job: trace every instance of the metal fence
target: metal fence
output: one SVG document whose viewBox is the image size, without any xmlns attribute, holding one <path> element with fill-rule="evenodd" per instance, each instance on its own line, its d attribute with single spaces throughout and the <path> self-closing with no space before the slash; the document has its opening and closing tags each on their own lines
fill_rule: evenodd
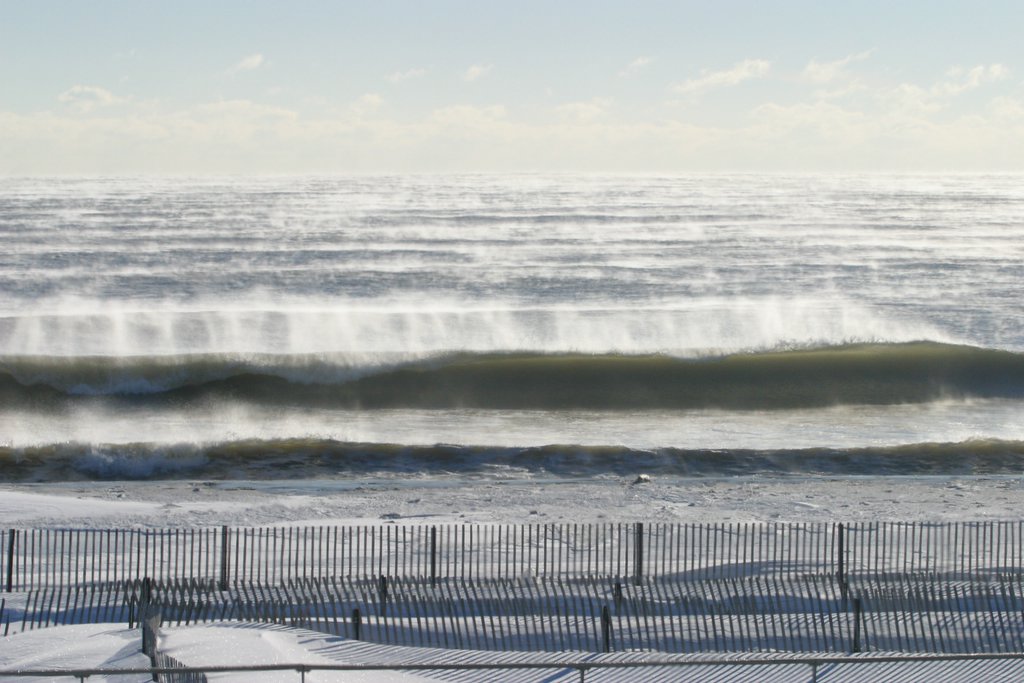
<svg viewBox="0 0 1024 683">
<path fill-rule="evenodd" d="M 398 672 L 438 674 L 449 671 L 454 677 L 467 673 L 535 672 L 545 681 L 570 680 L 569 674 L 582 683 L 597 679 L 616 682 L 635 680 L 640 676 L 645 680 L 674 681 L 698 671 L 715 680 L 746 681 L 783 680 L 808 680 L 814 683 L 844 680 L 880 680 L 886 674 L 896 673 L 900 680 L 927 680 L 942 676 L 946 681 L 991 680 L 994 673 L 1001 680 L 1017 680 L 1024 669 L 1024 653 L 961 655 L 777 658 L 773 657 L 734 659 L 709 658 L 608 661 L 561 658 L 545 661 L 484 663 L 311 664 L 299 663 L 281 663 L 272 665 L 165 667 L 138 669 L 94 668 L 90 669 L 0 670 L 3 678 L 76 678 L 82 681 L 94 676 L 113 676 L 135 674 L 159 676 L 186 674 L 245 673 L 258 682 L 260 673 L 279 672 L 294 672 L 298 683 L 306 681 L 305 674 L 315 672 Z M 798 679 L 782 671 L 801 668 L 808 677 Z M 958 664 L 957 668 L 952 678 L 948 669 Z"/>
<path fill-rule="evenodd" d="M 278 583 L 295 579 L 361 578 L 384 576 L 432 579 L 513 579 L 525 577 L 613 577 L 629 581 L 722 578 L 741 576 L 787 577 L 821 573 L 846 579 L 864 575 L 925 574 L 957 579 L 1020 574 L 1024 566 L 1024 522 L 962 522 L 958 523 L 808 523 L 659 524 L 655 523 L 563 524 L 401 525 L 170 529 L 11 529 L 0 531 L 0 546 L 6 551 L 1 584 L 8 591 L 138 579 L 215 581 L 223 588 L 238 582 Z"/>
</svg>

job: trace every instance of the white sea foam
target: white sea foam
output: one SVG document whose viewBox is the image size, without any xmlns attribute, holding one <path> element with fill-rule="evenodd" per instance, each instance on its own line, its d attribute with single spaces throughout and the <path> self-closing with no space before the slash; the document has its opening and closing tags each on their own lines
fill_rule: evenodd
<svg viewBox="0 0 1024 683">
<path fill-rule="evenodd" d="M 891 406 L 851 406 L 789 411 L 591 411 L 383 410 L 369 411 L 227 405 L 160 409 L 78 408 L 58 416 L 23 412 L 0 412 L 0 432 L 7 447 L 22 448 L 56 443 L 194 445 L 252 440 L 321 439 L 359 443 L 387 443 L 426 446 L 440 443 L 500 447 L 536 447 L 551 444 L 616 445 L 639 449 L 651 448 L 720 449 L 855 448 L 929 442 L 950 443 L 987 438 L 1024 442 L 1024 403 L 1012 400 L 977 400 Z"/>
<path fill-rule="evenodd" d="M 210 305 L 206 311 L 156 306 L 147 310 L 120 308 L 116 302 L 76 302 L 55 305 L 63 312 L 0 317 L 0 336 L 5 354 L 19 356 L 94 356 L 117 357 L 205 354 L 331 354 L 335 368 L 343 358 L 348 366 L 391 364 L 442 353 L 522 351 L 690 355 L 792 346 L 829 345 L 860 341 L 962 341 L 924 320 L 898 318 L 882 310 L 838 296 L 789 298 L 768 296 L 727 300 L 718 297 L 627 307 L 601 306 L 486 307 L 474 302 L 433 304 L 296 302 L 271 308 L 248 308 L 237 303 Z"/>
<path fill-rule="evenodd" d="M 172 364 L 206 354 L 299 381 L 316 382 L 320 372 L 355 377 L 378 368 L 454 352 L 581 352 L 693 356 L 863 341 L 937 341 L 1024 352 L 1019 306 L 1024 297 L 1024 242 L 1018 235 L 1024 195 L 1020 176 L 770 176 L 726 175 L 621 177 L 528 176 L 217 178 L 0 179 L 0 362 L 19 356 L 102 357 L 114 361 L 106 375 L 82 381 L 69 374 L 63 387 L 83 393 L 150 392 L 187 380 Z M 155 410 L 94 405 L 63 412 L 0 411 L 0 444 L 173 442 L 320 435 L 335 439 L 419 443 L 623 443 L 631 446 L 756 447 L 957 440 L 970 437 L 1019 439 L 1020 409 L 1013 403 L 989 402 L 914 413 L 915 408 L 797 412 L 587 414 L 443 411 L 398 413 L 285 409 L 257 414 L 226 405 Z M 119 373 L 116 360 L 142 356 L 172 359 L 156 374 Z M 288 365 L 295 354 L 321 356 L 325 362 Z M 52 377 L 22 375 L 24 383 L 57 381 Z"/>
</svg>

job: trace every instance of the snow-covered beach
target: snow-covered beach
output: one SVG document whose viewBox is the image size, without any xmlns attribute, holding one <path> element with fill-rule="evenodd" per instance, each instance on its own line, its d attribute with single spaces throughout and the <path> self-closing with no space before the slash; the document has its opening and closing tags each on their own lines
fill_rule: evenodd
<svg viewBox="0 0 1024 683">
<path fill-rule="evenodd" d="M 863 477 L 817 477 L 725 478 L 708 480 L 504 481 L 433 480 L 426 486 L 407 481 L 321 482 L 311 481 L 247 482 L 171 481 L 82 483 L 5 486 L 0 512 L 12 527 L 105 529 L 265 525 L 370 525 L 391 524 L 586 523 L 643 520 L 665 522 L 794 522 L 873 521 L 918 522 L 1016 520 L 1024 489 L 1018 477 Z M 166 651 L 189 665 L 273 664 L 296 663 L 351 664 L 497 662 L 509 659 L 497 653 L 444 652 L 389 646 L 364 646 L 327 636 L 233 623 L 186 628 L 170 625 L 166 630 Z M 138 633 L 109 624 L 30 631 L 10 636 L 0 654 L 0 668 L 67 668 L 146 667 L 148 660 L 136 653 Z M 979 664 L 948 662 L 832 666 L 830 680 L 868 680 L 887 667 L 910 680 L 926 680 L 940 670 L 968 677 L 979 675 Z M 410 680 L 466 680 L 470 673 L 370 671 L 344 674 L 320 671 L 309 674 L 311 680 L 405 681 Z M 686 669 L 697 677 L 754 676 L 750 680 L 787 680 L 807 672 L 787 665 L 739 668 Z M 1022 669 L 1014 660 L 983 663 L 991 680 L 1011 680 Z M 488 672 L 488 680 L 533 681 L 544 672 Z M 634 670 L 590 673 L 599 680 L 629 680 Z M 652 669 L 643 673 L 653 681 L 679 674 L 674 669 Z M 259 680 L 293 680 L 294 671 L 264 673 Z M 554 671 L 543 680 L 575 680 L 575 670 Z M 39 639 L 53 645 L 56 655 L 36 655 Z M 210 674 L 217 680 L 247 681 L 243 673 Z M 535 661 L 551 654 L 524 654 L 513 661 Z"/>
<path fill-rule="evenodd" d="M 628 478 L 597 481 L 468 481 L 455 477 L 419 485 L 413 481 L 226 481 L 87 482 L 1 486 L 0 515 L 9 526 L 40 528 L 75 527 L 88 528 L 238 526 L 293 524 L 378 524 L 389 520 L 410 523 L 628 522 L 650 520 L 670 522 L 707 522 L 1006 521 L 1019 519 L 1024 505 L 1024 480 L 1016 476 L 941 476 L 927 477 L 798 477 L 652 480 L 644 484 Z"/>
</svg>

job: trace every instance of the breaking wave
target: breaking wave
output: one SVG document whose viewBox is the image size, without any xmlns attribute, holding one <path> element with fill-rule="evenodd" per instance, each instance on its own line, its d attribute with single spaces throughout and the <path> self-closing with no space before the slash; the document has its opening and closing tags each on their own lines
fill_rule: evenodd
<svg viewBox="0 0 1024 683">
<path fill-rule="evenodd" d="M 1019 474 L 1024 466 L 1024 442 L 982 438 L 958 443 L 933 443 L 841 449 L 825 448 L 756 450 L 748 449 L 640 449 L 563 445 L 521 448 L 447 445 L 419 446 L 341 442 L 328 439 L 298 438 L 275 440 L 248 440 L 209 444 L 92 444 L 70 443 L 20 448 L 0 447 L 0 477 L 9 482 L 96 480 L 197 479 L 309 479 L 339 477 L 430 478 L 449 475 L 500 478 L 545 477 L 574 478 L 611 476 L 630 477 L 640 472 L 655 476 L 714 477 L 764 475 L 980 475 Z"/>
<path fill-rule="evenodd" d="M 873 343 L 742 353 L 713 357 L 685 358 L 663 355 L 496 353 L 492 354 L 455 354 L 417 361 L 368 364 L 321 356 L 178 356 L 106 358 L 0 357 L 0 397 L 7 408 L 45 409 L 93 400 L 149 404 L 168 402 L 178 405 L 211 400 L 268 405 L 353 408 L 608 410 L 720 408 L 734 410 L 796 409 L 838 405 L 919 403 L 943 399 L 1024 397 L 1024 353 L 931 342 Z"/>
</svg>

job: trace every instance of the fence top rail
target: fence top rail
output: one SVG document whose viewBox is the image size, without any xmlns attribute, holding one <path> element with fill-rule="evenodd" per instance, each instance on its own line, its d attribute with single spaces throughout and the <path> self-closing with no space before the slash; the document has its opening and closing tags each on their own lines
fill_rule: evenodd
<svg viewBox="0 0 1024 683">
<path fill-rule="evenodd" d="M 840 527 L 849 532 L 873 532 L 883 529 L 931 529 L 961 527 L 980 530 L 1024 524 L 1022 519 L 933 521 L 923 520 L 905 521 L 819 521 L 797 522 L 769 521 L 735 522 L 721 521 L 700 522 L 641 520 L 586 522 L 529 522 L 525 521 L 493 522 L 450 521 L 445 522 L 398 518 L 386 520 L 368 521 L 362 524 L 346 524 L 342 523 L 246 525 L 223 524 L 189 527 L 136 526 L 132 527 L 77 527 L 73 526 L 31 527 L 10 526 L 0 529 L 0 535 L 10 530 L 20 531 L 81 532 L 108 533 L 116 532 L 157 533 L 219 531 L 225 528 L 244 531 L 261 530 L 269 531 L 302 529 L 319 530 L 346 528 L 363 530 L 405 527 L 414 528 L 430 527 L 505 528 L 512 527 L 535 528 L 559 528 L 566 529 L 590 527 L 616 530 L 643 526 L 645 530 L 656 531 L 666 528 L 693 529 L 713 529 L 735 533 L 768 529 L 795 531 L 831 530 Z"/>
<path fill-rule="evenodd" d="M 1022 519 L 903 520 L 887 521 L 751 521 L 745 522 L 723 521 L 660 521 L 649 519 L 630 519 L 619 521 L 561 522 L 503 521 L 450 521 L 442 522 L 398 517 L 394 519 L 369 521 L 359 524 L 328 522 L 317 524 L 270 524 L 260 525 L 238 524 L 212 524 L 204 526 L 126 526 L 108 527 L 86 526 L 23 526 L 11 525 L 0 529 L 3 534 L 9 530 L 42 531 L 91 531 L 96 532 L 131 531 L 142 533 L 185 531 L 213 531 L 225 528 L 247 530 L 270 530 L 348 528 L 368 529 L 377 528 L 448 526 L 455 527 L 508 527 L 557 528 L 588 527 L 614 529 L 634 528 L 640 524 L 647 530 L 657 530 L 669 527 L 693 529 L 715 529 L 739 532 L 770 528 L 792 531 L 842 528 L 852 532 L 900 528 L 945 528 L 958 526 L 963 528 L 988 529 L 1000 526 L 1011 526 L 1024 523 Z"/>
<path fill-rule="evenodd" d="M 783 656 L 734 659 L 706 657 L 679 659 L 624 661 L 547 660 L 530 662 L 482 663 L 441 663 L 316 664 L 290 663 L 254 665 L 122 668 L 64 669 L 28 669 L 0 670 L 0 677 L 85 677 L 111 675 L 254 672 L 291 671 L 306 673 L 317 671 L 447 671 L 569 669 L 579 670 L 703 666 L 764 666 L 787 665 L 821 666 L 839 664 L 922 663 L 945 663 L 1002 660 L 1024 660 L 1024 652 L 1010 653 L 909 654 L 826 656 Z"/>
</svg>

